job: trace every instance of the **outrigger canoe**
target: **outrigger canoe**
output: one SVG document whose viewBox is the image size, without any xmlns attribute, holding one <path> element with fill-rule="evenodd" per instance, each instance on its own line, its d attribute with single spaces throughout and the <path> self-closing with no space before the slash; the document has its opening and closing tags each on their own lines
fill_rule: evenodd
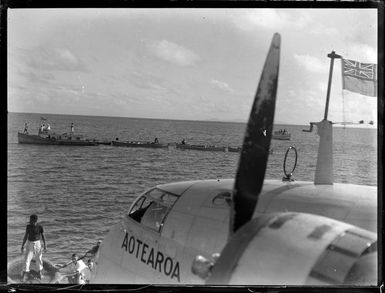
<svg viewBox="0 0 385 293">
<path fill-rule="evenodd" d="M 164 143 L 157 143 L 145 141 L 125 141 L 127 142 L 118 141 L 114 140 L 116 141 L 112 141 L 111 144 L 113 146 L 128 147 L 132 147 L 151 148 L 168 148 L 168 144 Z"/>
<path fill-rule="evenodd" d="M 79 136 L 57 135 L 54 134 L 50 135 L 35 135 L 18 132 L 18 143 L 23 144 L 30 144 L 53 145 L 57 145 L 80 146 L 94 146 L 98 145 L 98 141 L 92 141 L 87 139 L 85 140 Z"/>
</svg>

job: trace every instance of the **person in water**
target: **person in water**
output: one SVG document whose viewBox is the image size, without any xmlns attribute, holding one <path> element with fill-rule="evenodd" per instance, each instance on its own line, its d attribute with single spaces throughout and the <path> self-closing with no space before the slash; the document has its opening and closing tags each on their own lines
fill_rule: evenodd
<svg viewBox="0 0 385 293">
<path fill-rule="evenodd" d="M 35 257 L 36 264 L 38 271 L 38 278 L 42 278 L 43 261 L 42 260 L 42 251 L 40 239 L 44 240 L 43 241 L 44 247 L 44 252 L 46 252 L 46 239 L 45 239 L 43 226 L 37 223 L 38 216 L 34 214 L 30 216 L 30 221 L 26 228 L 26 229 L 21 248 L 21 252 L 24 253 L 24 246 L 27 240 L 28 240 L 26 252 L 25 257 L 25 269 L 23 272 L 23 281 L 26 281 L 28 279 L 30 270 L 30 264 L 33 257 Z"/>
<path fill-rule="evenodd" d="M 25 123 L 24 128 L 24 134 L 28 134 L 28 125 L 29 124 Z"/>
</svg>

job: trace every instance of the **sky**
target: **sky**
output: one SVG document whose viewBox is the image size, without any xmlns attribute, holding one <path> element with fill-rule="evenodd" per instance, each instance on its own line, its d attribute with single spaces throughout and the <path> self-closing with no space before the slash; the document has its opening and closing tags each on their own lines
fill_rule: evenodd
<svg viewBox="0 0 385 293">
<path fill-rule="evenodd" d="M 327 56 L 333 50 L 344 58 L 367 63 L 377 63 L 377 9 L 281 9 L 255 8 L 239 9 L 164 8 L 84 9 L 8 9 L 8 112 L 19 112 L 131 117 L 242 122 L 247 121 L 264 62 L 274 33 L 279 32 L 282 37 L 275 123 L 307 125 L 311 121 L 321 121 L 324 115 L 330 60 Z M 335 59 L 328 119 L 334 122 L 356 122 L 360 120 L 377 122 L 377 98 L 360 95 L 342 89 L 341 70 L 341 60 Z"/>
</svg>

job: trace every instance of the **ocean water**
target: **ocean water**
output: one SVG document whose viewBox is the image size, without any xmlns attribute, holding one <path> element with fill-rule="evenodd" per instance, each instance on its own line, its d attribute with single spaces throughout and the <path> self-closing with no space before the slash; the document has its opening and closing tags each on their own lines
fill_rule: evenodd
<svg viewBox="0 0 385 293">
<path fill-rule="evenodd" d="M 106 146 L 75 147 L 63 146 L 25 145 L 17 143 L 17 132 L 23 130 L 25 121 L 29 123 L 29 133 L 37 133 L 41 115 L 48 119 L 53 131 L 59 133 L 69 132 L 71 123 L 75 124 L 75 132 L 87 138 L 110 141 L 117 137 L 121 140 L 145 140 L 152 141 L 156 136 L 161 142 L 178 142 L 185 138 L 188 143 L 240 146 L 242 142 L 246 124 L 242 123 L 186 121 L 44 114 L 8 113 L 8 219 L 7 243 L 9 259 L 19 255 L 26 224 L 30 214 L 35 213 L 39 215 L 39 222 L 44 226 L 47 243 L 47 251 L 44 255 L 54 262 L 65 262 L 69 260 L 72 253 L 83 254 L 95 244 L 97 240 L 102 239 L 112 225 L 118 222 L 127 213 L 131 203 L 139 194 L 155 185 L 176 181 L 201 179 L 234 178 L 239 158 L 239 153 L 213 152 L 202 152 L 193 150 L 129 148 Z M 377 129 L 341 128 L 334 128 L 334 168 L 335 182 L 371 185 L 377 185 Z M 312 181 L 314 177 L 318 143 L 318 136 L 315 131 L 311 133 L 301 132 L 309 126 L 276 125 L 275 129 L 285 128 L 292 133 L 292 140 L 288 141 L 272 140 L 272 153 L 269 157 L 266 178 L 273 179 L 281 179 L 283 175 L 283 161 L 288 146 L 295 146 L 298 153 L 298 160 L 294 175 L 294 179 Z M 288 157 L 288 168 L 293 165 L 294 159 L 292 150 Z"/>
</svg>

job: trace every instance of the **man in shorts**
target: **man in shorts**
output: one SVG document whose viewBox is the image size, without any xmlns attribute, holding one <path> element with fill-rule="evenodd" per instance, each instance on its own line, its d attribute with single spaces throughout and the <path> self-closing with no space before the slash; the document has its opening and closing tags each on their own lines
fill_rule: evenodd
<svg viewBox="0 0 385 293">
<path fill-rule="evenodd" d="M 42 226 L 37 223 L 38 216 L 34 214 L 30 216 L 30 221 L 26 228 L 26 229 L 21 249 L 22 254 L 24 251 L 24 246 L 27 240 L 28 240 L 26 252 L 25 257 L 25 269 L 23 273 L 23 281 L 25 281 L 29 278 L 30 265 L 32 258 L 35 257 L 36 265 L 38 272 L 38 278 L 41 279 L 42 275 L 43 264 L 42 257 L 42 251 L 40 239 L 44 240 L 43 241 L 44 247 L 44 252 L 46 252 L 46 240 L 44 234 L 44 230 Z"/>
</svg>

